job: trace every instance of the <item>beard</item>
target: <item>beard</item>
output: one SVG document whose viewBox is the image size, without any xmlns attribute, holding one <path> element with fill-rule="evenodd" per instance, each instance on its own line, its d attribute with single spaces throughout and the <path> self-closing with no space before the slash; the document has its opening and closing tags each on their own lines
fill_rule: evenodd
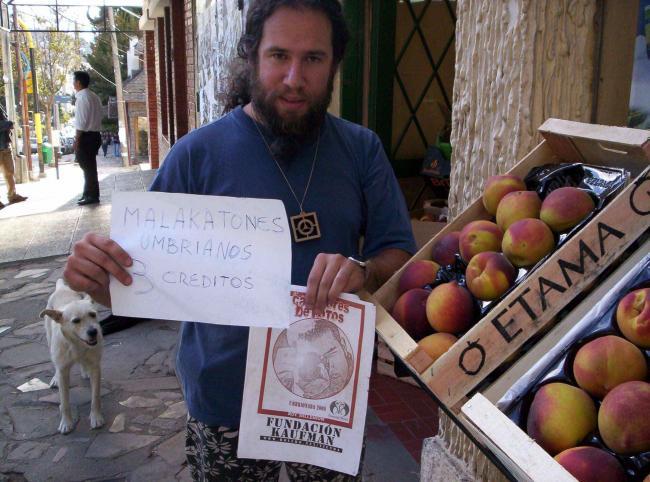
<svg viewBox="0 0 650 482">
<path fill-rule="evenodd" d="M 322 125 L 332 98 L 334 74 L 330 75 L 326 90 L 323 94 L 315 98 L 307 98 L 308 108 L 306 113 L 298 117 L 285 118 L 277 111 L 275 103 L 278 98 L 287 93 L 288 89 L 283 89 L 279 91 L 268 91 L 260 83 L 256 72 L 253 72 L 254 77 L 251 82 L 251 99 L 255 112 L 261 120 L 271 131 L 273 138 L 269 144 L 272 155 L 278 160 L 290 163 L 303 145 L 314 137 Z M 299 92 L 304 96 L 304 92 Z"/>
</svg>

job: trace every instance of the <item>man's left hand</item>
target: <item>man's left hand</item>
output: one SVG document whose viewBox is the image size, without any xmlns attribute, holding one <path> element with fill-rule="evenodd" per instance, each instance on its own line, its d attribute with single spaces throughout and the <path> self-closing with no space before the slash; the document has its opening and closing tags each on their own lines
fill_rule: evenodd
<svg viewBox="0 0 650 482">
<path fill-rule="evenodd" d="M 341 293 L 355 293 L 364 287 L 366 276 L 365 270 L 341 254 L 333 254 L 319 253 L 315 260 L 307 281 L 306 305 L 318 312 L 323 312 L 327 304 L 332 303 L 338 298 Z"/>
</svg>

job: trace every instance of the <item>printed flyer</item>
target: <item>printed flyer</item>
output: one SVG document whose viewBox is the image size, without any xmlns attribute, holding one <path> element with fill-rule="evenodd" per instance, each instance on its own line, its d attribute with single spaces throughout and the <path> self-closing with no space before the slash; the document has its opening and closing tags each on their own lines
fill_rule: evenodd
<svg viewBox="0 0 650 482">
<path fill-rule="evenodd" d="M 375 322 L 375 306 L 352 295 L 342 295 L 335 303 L 328 305 L 324 313 L 314 313 L 304 306 L 305 288 L 293 286 L 290 295 L 294 310 L 288 328 L 250 328 L 247 365 L 239 438 L 238 457 L 276 460 L 311 464 L 353 475 L 357 475 L 363 441 L 374 340 Z"/>
</svg>

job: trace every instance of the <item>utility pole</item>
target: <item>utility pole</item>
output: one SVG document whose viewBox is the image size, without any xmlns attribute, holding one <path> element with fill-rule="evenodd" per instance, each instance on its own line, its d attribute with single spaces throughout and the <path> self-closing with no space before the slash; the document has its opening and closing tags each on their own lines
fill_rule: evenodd
<svg viewBox="0 0 650 482">
<path fill-rule="evenodd" d="M 35 63 L 34 52 L 35 45 L 31 34 L 26 24 L 19 19 L 17 19 L 19 25 L 24 32 L 25 37 L 28 43 L 30 69 L 32 74 L 32 84 L 34 99 L 34 125 L 37 143 L 37 154 L 39 162 L 39 177 L 45 177 L 45 173 L 42 149 L 42 128 L 39 103 L 37 75 Z"/>
<path fill-rule="evenodd" d="M 26 84 L 23 73 L 20 55 L 20 49 L 18 35 L 15 38 L 15 53 L 16 67 L 18 71 L 19 79 L 19 87 L 21 95 L 22 113 L 23 147 L 23 153 L 27 162 L 28 175 L 29 179 L 32 179 L 33 170 L 32 169 L 31 148 L 29 122 L 28 105 L 27 91 Z M 13 17 L 14 29 L 18 26 L 17 6 L 13 4 Z"/>
<path fill-rule="evenodd" d="M 126 124 L 125 105 L 123 99 L 121 72 L 118 53 L 118 48 L 114 18 L 113 7 L 107 7 L 109 20 L 109 27 L 111 31 L 111 41 L 113 64 L 116 89 L 118 116 L 118 134 L 120 141 L 120 149 L 124 167 L 128 166 L 130 162 L 127 147 L 127 133 Z"/>
<path fill-rule="evenodd" d="M 60 116 L 59 109 L 59 105 L 55 99 L 54 106 L 54 131 L 57 133 L 53 135 L 58 139 L 57 145 L 53 145 L 53 149 L 57 181 L 60 177 L 59 168 L 59 150 L 61 146 Z"/>
<path fill-rule="evenodd" d="M 3 28 L 0 33 L 1 39 L 1 48 L 3 64 L 3 77 L 5 88 L 5 94 L 7 115 L 7 119 L 13 122 L 17 125 L 16 107 L 14 93 L 14 83 L 11 62 L 11 55 L 9 35 L 9 31 Z M 15 173 L 16 183 L 22 183 L 28 181 L 28 177 L 24 171 L 23 167 L 19 162 L 19 158 L 15 157 L 14 161 L 16 164 Z M 17 135 L 12 136 L 13 152 L 17 154 Z M 7 24 L 2 27 L 9 27 L 7 19 Z"/>
<path fill-rule="evenodd" d="M 37 143 L 37 152 L 39 163 L 39 177 L 45 177 L 45 171 L 42 147 L 43 142 L 42 133 L 42 128 L 38 90 L 38 85 L 36 68 L 34 54 L 34 47 L 33 43 L 30 43 L 29 50 L 32 73 L 33 90 L 34 100 L 34 120 Z"/>
</svg>

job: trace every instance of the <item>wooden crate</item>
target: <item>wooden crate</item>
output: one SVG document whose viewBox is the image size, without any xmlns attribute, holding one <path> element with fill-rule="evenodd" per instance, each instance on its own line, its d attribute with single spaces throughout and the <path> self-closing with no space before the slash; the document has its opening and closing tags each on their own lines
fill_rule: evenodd
<svg viewBox="0 0 650 482">
<path fill-rule="evenodd" d="M 495 457 L 500 461 L 510 476 L 519 481 L 576 481 L 553 458 L 502 412 L 497 408 L 496 404 L 513 384 L 517 381 L 541 358 L 560 343 L 564 336 L 598 304 L 612 289 L 616 284 L 644 260 L 647 261 L 650 250 L 650 240 L 647 240 L 604 281 L 597 287 L 541 340 L 506 372 L 483 392 L 474 394 L 470 400 L 463 405 L 455 421 L 463 426 Z"/>
<path fill-rule="evenodd" d="M 562 309 L 587 287 L 637 239 L 650 226 L 650 200 L 648 196 L 650 185 L 650 144 L 648 131 L 586 124 L 549 118 L 539 129 L 545 139 L 508 173 L 524 177 L 533 167 L 547 163 L 577 162 L 614 167 L 624 167 L 630 171 L 633 181 L 584 227 L 514 289 L 435 363 L 388 313 L 398 296 L 397 286 L 404 267 L 374 294 L 377 307 L 377 332 L 390 348 L 427 386 L 439 403 L 457 413 L 469 393 L 528 340 L 547 326 Z M 446 233 L 459 230 L 472 220 L 490 218 L 479 199 L 443 229 L 414 256 L 412 260 L 429 259 L 432 244 Z"/>
<path fill-rule="evenodd" d="M 376 366 L 378 374 L 391 377 L 419 388 L 419 385 L 410 375 L 400 376 L 395 372 L 395 357 L 383 340 L 379 339 L 377 342 L 377 355 Z"/>
</svg>

